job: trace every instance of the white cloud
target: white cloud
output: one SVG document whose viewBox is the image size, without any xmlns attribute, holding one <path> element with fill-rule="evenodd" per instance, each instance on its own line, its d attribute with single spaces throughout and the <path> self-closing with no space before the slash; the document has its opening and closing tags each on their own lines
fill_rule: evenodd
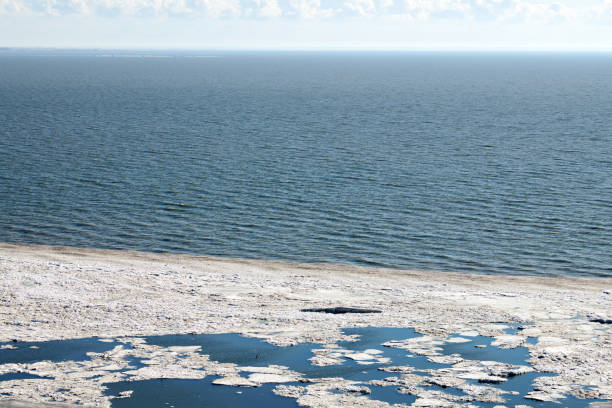
<svg viewBox="0 0 612 408">
<path fill-rule="evenodd" d="M 258 17 L 268 18 L 279 17 L 283 14 L 283 12 L 278 3 L 278 0 L 254 0 L 257 6 L 256 11 Z"/>
<path fill-rule="evenodd" d="M 593 8 L 592 13 L 590 17 L 596 21 L 605 21 L 612 22 L 612 0 L 603 0 L 597 6 Z"/>
<path fill-rule="evenodd" d="M 338 10 L 330 8 L 326 8 L 322 7 L 320 0 L 290 0 L 290 4 L 293 9 L 299 17 L 306 19 L 315 19 L 322 18 L 324 19 L 332 17 L 337 14 Z M 292 12 L 288 12 L 289 15 L 293 14 Z"/>
<path fill-rule="evenodd" d="M 557 19 L 574 20 L 582 16 L 590 7 L 581 6 L 575 2 L 569 1 L 552 3 L 545 0 L 535 1 L 521 0 L 404 0 L 406 13 L 413 18 L 420 20 L 447 19 L 462 19 L 494 22 L 499 21 L 513 22 L 549 21 Z"/>
<path fill-rule="evenodd" d="M 560 21 L 589 23 L 593 21 L 612 20 L 612 0 L 416 0 L 280 0 L 205 0 L 0 0 L 0 14 L 27 15 L 67 15 L 74 14 L 111 16 L 179 16 L 202 17 L 215 19 L 224 18 L 258 19 L 265 18 L 298 18 L 306 20 L 328 20 L 333 18 L 356 17 L 402 17 L 424 22 L 453 20 L 499 22 L 511 23 L 518 22 L 553 22 Z"/>
<path fill-rule="evenodd" d="M 374 0 L 347 0 L 344 4 L 347 9 L 361 16 L 371 16 L 376 15 L 377 11 L 376 5 Z"/>
<path fill-rule="evenodd" d="M 545 20 L 554 17 L 554 10 L 549 4 L 524 1 L 520 1 L 514 0 L 510 7 L 506 8 L 500 16 L 500 20 L 507 20 L 520 22 L 524 21 Z"/>
<path fill-rule="evenodd" d="M 461 0 L 434 0 L 430 1 L 426 0 L 404 0 L 405 8 L 408 15 L 419 20 L 427 20 L 435 16 L 446 16 L 451 17 L 464 16 L 469 12 L 470 8 L 469 2 Z"/>
<path fill-rule="evenodd" d="M 204 16 L 212 18 L 218 18 L 228 16 L 240 16 L 243 11 L 239 0 L 0 0 L 0 12 L 7 14 L 39 14 L 55 16 L 75 14 L 111 16 L 143 16 Z M 267 4 L 260 9 L 264 12 L 270 12 Z M 264 0 L 263 3 L 270 3 L 274 0 Z"/>
<path fill-rule="evenodd" d="M 23 4 L 21 1 L 17 0 L 0 0 L 0 13 L 3 14 L 19 13 L 23 11 Z"/>
</svg>

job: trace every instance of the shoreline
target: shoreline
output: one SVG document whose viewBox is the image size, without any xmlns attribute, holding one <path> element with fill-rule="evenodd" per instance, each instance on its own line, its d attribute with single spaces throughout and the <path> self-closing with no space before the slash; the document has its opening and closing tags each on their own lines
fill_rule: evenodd
<svg viewBox="0 0 612 408">
<path fill-rule="evenodd" d="M 529 362 L 537 371 L 550 371 L 560 374 L 542 386 L 545 394 L 581 395 L 612 401 L 612 353 L 606 352 L 612 346 L 612 330 L 609 325 L 589 320 L 612 318 L 612 278 L 588 277 L 471 274 L 447 272 L 429 272 L 356 266 L 219 258 L 206 256 L 0 243 L 0 294 L 0 341 L 33 341 L 95 337 L 113 338 L 162 334 L 197 333 L 236 333 L 265 340 L 276 345 L 284 346 L 307 342 L 331 344 L 342 339 L 341 328 L 374 326 L 413 328 L 419 333 L 443 339 L 454 333 L 475 331 L 484 336 L 494 337 L 501 347 L 528 347 L 531 357 Z M 304 313 L 302 308 L 355 307 L 381 309 L 381 314 L 344 314 Z M 32 401 L 51 402 L 31 389 L 25 389 L 21 397 Z M 524 328 L 518 335 L 508 335 L 502 328 L 507 323 L 523 324 Z M 108 399 L 100 395 L 95 406 L 107 406 Z M 537 338 L 537 344 L 527 343 L 527 337 Z M 84 401 L 78 396 L 64 402 Z"/>
<path fill-rule="evenodd" d="M 34 252 L 41 252 L 44 248 L 58 253 L 88 255 L 97 253 L 108 256 L 126 254 L 130 254 L 134 257 L 146 257 L 152 259 L 160 259 L 164 257 L 185 257 L 203 260 L 232 261 L 238 262 L 286 265 L 306 268 L 311 267 L 329 269 L 372 271 L 380 270 L 385 271 L 397 271 L 401 273 L 445 274 L 512 277 L 561 278 L 612 279 L 612 272 L 565 272 L 561 270 L 535 273 L 518 269 L 511 269 L 500 272 L 493 269 L 489 270 L 452 268 L 435 269 L 435 267 L 422 269 L 401 264 L 348 260 L 301 260 L 279 257 L 246 257 L 230 255 L 209 255 L 205 253 L 193 252 L 180 252 L 183 250 L 154 250 L 122 248 L 110 248 L 101 246 L 77 246 L 35 243 L 37 242 L 5 241 L 0 240 L 0 249 L 14 249 L 18 248 L 29 249 Z"/>
<path fill-rule="evenodd" d="M 414 269 L 397 266 L 388 266 L 364 265 L 353 263 L 311 262 L 271 259 L 249 258 L 218 256 L 184 252 L 151 252 L 128 249 L 113 249 L 93 247 L 81 247 L 0 241 L 0 253 L 26 253 L 49 257 L 54 256 L 60 257 L 77 256 L 91 258 L 107 258 L 111 261 L 113 257 L 158 261 L 181 261 L 188 260 L 192 262 L 223 262 L 250 265 L 256 264 L 261 266 L 273 268 L 281 268 L 285 267 L 321 271 L 336 271 L 361 274 L 370 274 L 382 272 L 386 275 L 413 276 L 422 276 L 433 279 L 442 278 L 447 276 L 462 277 L 467 276 L 481 278 L 485 281 L 489 278 L 502 278 L 506 280 L 523 279 L 527 280 L 541 280 L 560 281 L 587 281 L 608 280 L 612 283 L 612 275 L 570 275 L 561 273 L 557 274 L 542 274 L 516 273 L 510 272 L 502 274 L 489 272 L 440 270 L 428 269 Z"/>
</svg>

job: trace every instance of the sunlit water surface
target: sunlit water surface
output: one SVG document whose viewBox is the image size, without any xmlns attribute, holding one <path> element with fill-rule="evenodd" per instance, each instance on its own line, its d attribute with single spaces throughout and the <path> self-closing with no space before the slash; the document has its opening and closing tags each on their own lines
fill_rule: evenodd
<svg viewBox="0 0 612 408">
<path fill-rule="evenodd" d="M 369 53 L 155 53 L 20 51 L 0 50 L 0 241 L 195 253 L 219 256 L 375 265 L 435 270 L 525 274 L 612 275 L 612 55 Z"/>
</svg>

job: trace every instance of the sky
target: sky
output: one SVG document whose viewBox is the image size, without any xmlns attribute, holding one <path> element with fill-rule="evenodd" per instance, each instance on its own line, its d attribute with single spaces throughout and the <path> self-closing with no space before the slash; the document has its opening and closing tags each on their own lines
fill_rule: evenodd
<svg viewBox="0 0 612 408">
<path fill-rule="evenodd" d="M 0 0 L 0 47 L 32 47 L 146 49 L 252 49 L 341 50 L 491 50 L 612 51 L 612 0 L 296 0 Z"/>
</svg>

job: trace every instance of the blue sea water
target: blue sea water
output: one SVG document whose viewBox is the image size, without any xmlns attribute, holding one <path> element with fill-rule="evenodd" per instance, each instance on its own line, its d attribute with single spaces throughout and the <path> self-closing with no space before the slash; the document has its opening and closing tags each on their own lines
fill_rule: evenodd
<svg viewBox="0 0 612 408">
<path fill-rule="evenodd" d="M 552 274 L 612 276 L 612 54 L 345 53 L 285 52 L 144 52 L 0 50 L 0 241 L 152 251 L 186 252 L 219 256 L 374 265 L 433 270 L 515 274 Z"/>
</svg>

